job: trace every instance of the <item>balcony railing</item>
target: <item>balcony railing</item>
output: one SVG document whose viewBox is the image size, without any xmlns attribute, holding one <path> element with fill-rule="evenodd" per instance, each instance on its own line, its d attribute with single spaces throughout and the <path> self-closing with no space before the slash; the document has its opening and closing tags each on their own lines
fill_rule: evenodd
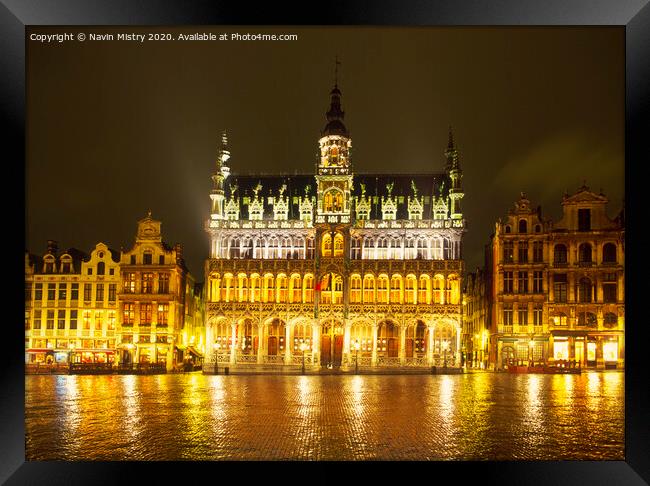
<svg viewBox="0 0 650 486">
<path fill-rule="evenodd" d="M 553 263 L 553 267 L 558 268 L 564 268 L 568 267 L 568 262 L 562 262 L 554 261 Z"/>
</svg>

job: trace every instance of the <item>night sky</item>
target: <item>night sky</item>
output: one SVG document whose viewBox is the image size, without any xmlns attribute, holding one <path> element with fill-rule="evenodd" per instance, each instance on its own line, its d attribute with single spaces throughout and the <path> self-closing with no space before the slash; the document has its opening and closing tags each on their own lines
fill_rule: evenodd
<svg viewBox="0 0 650 486">
<path fill-rule="evenodd" d="M 203 281 L 203 262 L 208 256 L 208 238 L 202 227 L 209 215 L 211 182 L 221 129 L 228 130 L 232 173 L 313 173 L 317 145 L 334 79 L 334 58 L 340 58 L 339 81 L 346 124 L 351 132 L 353 169 L 360 173 L 440 172 L 443 168 L 448 126 L 452 124 L 464 175 L 463 211 L 469 227 L 463 244 L 468 271 L 483 264 L 483 249 L 498 218 L 504 216 L 523 190 L 545 216 L 559 220 L 563 191 L 574 192 L 585 180 L 592 190 L 606 194 L 611 218 L 622 208 L 624 193 L 624 28 L 294 28 L 226 27 L 198 29 L 202 32 L 298 33 L 298 41 L 150 41 L 140 42 L 98 41 L 51 43 L 27 42 L 26 250 L 43 255 L 47 239 L 59 240 L 59 248 L 75 247 L 89 253 L 99 240 L 116 249 L 133 247 L 138 220 L 149 211 L 161 222 L 164 241 L 183 244 L 187 265 L 198 281 Z M 197 32 L 196 28 L 45 28 L 28 28 L 29 33 Z"/>
</svg>

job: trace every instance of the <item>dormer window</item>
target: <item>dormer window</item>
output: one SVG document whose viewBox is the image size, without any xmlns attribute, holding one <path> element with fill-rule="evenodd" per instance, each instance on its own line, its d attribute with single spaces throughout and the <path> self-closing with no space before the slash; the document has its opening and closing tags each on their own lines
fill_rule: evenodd
<svg viewBox="0 0 650 486">
<path fill-rule="evenodd" d="M 441 197 L 435 201 L 433 208 L 434 220 L 442 220 L 447 219 L 448 208 L 443 198 Z"/>
<path fill-rule="evenodd" d="M 394 198 L 389 197 L 387 198 L 382 198 L 382 215 L 384 220 L 396 220 L 396 214 L 397 210 L 396 203 Z"/>
<path fill-rule="evenodd" d="M 368 220 L 369 218 L 371 208 L 370 204 L 370 200 L 364 196 L 358 198 L 356 204 L 356 218 L 360 220 Z"/>
<path fill-rule="evenodd" d="M 153 256 L 151 251 L 145 251 L 143 254 L 143 264 L 147 265 L 151 265 L 152 263 L 152 256 Z"/>
<path fill-rule="evenodd" d="M 256 198 L 249 204 L 249 218 L 251 221 L 258 220 L 262 221 L 263 217 L 263 203 L 260 199 Z"/>
<path fill-rule="evenodd" d="M 232 196 L 226 204 L 225 208 L 226 220 L 239 220 L 239 206 L 236 200 Z"/>
<path fill-rule="evenodd" d="M 527 233 L 527 221 L 522 219 L 522 220 L 519 221 L 519 233 Z"/>
<path fill-rule="evenodd" d="M 104 275 L 105 273 L 105 263 L 103 262 L 99 262 L 97 266 L 97 275 Z"/>
<path fill-rule="evenodd" d="M 54 273 L 55 266 L 54 261 L 54 259 L 50 257 L 50 258 L 45 259 L 44 266 L 44 273 Z"/>
</svg>

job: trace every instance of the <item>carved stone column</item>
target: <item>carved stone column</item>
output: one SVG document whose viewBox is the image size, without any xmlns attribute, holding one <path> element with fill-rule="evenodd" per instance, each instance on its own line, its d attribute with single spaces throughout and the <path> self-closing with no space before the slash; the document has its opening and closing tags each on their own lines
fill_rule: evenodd
<svg viewBox="0 0 650 486">
<path fill-rule="evenodd" d="M 261 320 L 258 324 L 258 332 L 257 355 L 257 363 L 262 365 L 263 361 L 263 356 L 264 328 L 263 323 Z"/>
<path fill-rule="evenodd" d="M 433 363 L 433 348 L 434 340 L 435 324 L 428 326 L 428 339 L 426 353 L 427 351 L 427 364 L 432 367 Z"/>
<path fill-rule="evenodd" d="M 231 326 L 231 342 L 230 363 L 235 365 L 236 361 L 236 355 L 237 349 L 236 336 L 237 326 L 236 321 L 234 321 Z"/>
<path fill-rule="evenodd" d="M 377 325 L 375 322 L 372 326 L 373 340 L 372 354 L 371 363 L 372 366 L 376 366 L 377 362 Z"/>
<path fill-rule="evenodd" d="M 405 350 L 406 328 L 406 324 L 405 326 L 403 322 L 400 328 L 400 340 L 399 355 L 400 365 L 404 366 L 405 362 Z"/>
<path fill-rule="evenodd" d="M 293 344 L 290 339 L 291 333 L 291 327 L 288 322 L 285 327 L 285 343 L 284 364 L 291 364 L 291 353 Z"/>
</svg>

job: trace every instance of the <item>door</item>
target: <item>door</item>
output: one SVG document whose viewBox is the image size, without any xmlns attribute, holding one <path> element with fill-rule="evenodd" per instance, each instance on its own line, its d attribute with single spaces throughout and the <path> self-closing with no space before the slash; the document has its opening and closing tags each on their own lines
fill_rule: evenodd
<svg viewBox="0 0 650 486">
<path fill-rule="evenodd" d="M 277 355 L 278 347 L 277 337 L 275 336 L 270 336 L 268 339 L 268 354 L 269 356 L 273 356 Z"/>
<path fill-rule="evenodd" d="M 397 357 L 398 355 L 398 343 L 397 338 L 389 338 L 388 341 L 388 357 Z"/>
<path fill-rule="evenodd" d="M 321 365 L 324 366 L 328 365 L 330 363 L 331 349 L 331 337 L 328 335 L 321 335 Z"/>
<path fill-rule="evenodd" d="M 406 349 L 405 347 L 406 355 L 404 355 L 408 358 L 412 358 L 413 356 L 413 340 L 411 339 L 406 339 L 405 345 L 406 343 Z"/>
<path fill-rule="evenodd" d="M 343 339 L 343 335 L 336 335 L 334 339 L 334 353 L 333 366 L 339 367 L 341 366 L 342 358 Z"/>
</svg>

